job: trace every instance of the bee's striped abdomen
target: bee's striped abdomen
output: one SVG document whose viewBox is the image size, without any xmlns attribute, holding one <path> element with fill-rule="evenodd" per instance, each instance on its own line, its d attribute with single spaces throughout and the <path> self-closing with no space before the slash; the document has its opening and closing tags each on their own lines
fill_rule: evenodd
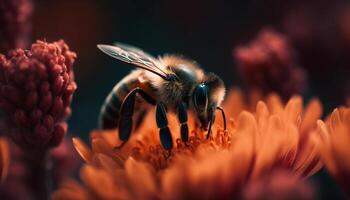
<svg viewBox="0 0 350 200">
<path fill-rule="evenodd" d="M 138 70 L 133 72 L 121 80 L 112 90 L 107 97 L 101 109 L 99 123 L 100 128 L 105 129 L 111 129 L 116 128 L 118 127 L 119 115 L 120 108 L 124 99 L 130 91 L 139 86 L 140 82 L 139 81 L 139 76 L 141 75 L 140 70 Z"/>
<path fill-rule="evenodd" d="M 101 109 L 99 126 L 103 129 L 109 129 L 116 128 L 118 124 L 119 116 L 119 110 L 122 102 L 121 101 L 117 96 L 115 92 L 112 90 L 106 99 Z"/>
</svg>

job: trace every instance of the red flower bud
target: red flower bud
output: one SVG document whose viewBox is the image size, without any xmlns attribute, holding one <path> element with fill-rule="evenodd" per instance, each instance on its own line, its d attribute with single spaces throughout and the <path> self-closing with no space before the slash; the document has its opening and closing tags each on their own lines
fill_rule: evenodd
<svg viewBox="0 0 350 200">
<path fill-rule="evenodd" d="M 63 121 L 70 115 L 70 105 L 74 91 L 76 90 L 72 68 L 76 55 L 75 53 L 70 51 L 67 45 L 62 41 L 47 43 L 42 41 L 38 41 L 32 45 L 30 52 L 19 49 L 10 52 L 7 58 L 0 54 L 0 107 L 7 115 L 8 120 L 7 124 L 10 134 L 16 143 L 23 147 L 29 148 L 44 149 L 58 145 L 61 141 L 67 131 L 67 124 Z"/>
<path fill-rule="evenodd" d="M 239 47 L 234 50 L 234 56 L 238 66 L 238 70 L 246 86 L 250 89 L 257 89 L 265 93 L 276 92 L 286 99 L 296 93 L 300 93 L 304 90 L 305 80 L 305 75 L 303 70 L 297 65 L 294 53 L 294 51 L 285 36 L 269 29 L 265 29 L 260 32 L 256 38 L 247 45 Z"/>
</svg>

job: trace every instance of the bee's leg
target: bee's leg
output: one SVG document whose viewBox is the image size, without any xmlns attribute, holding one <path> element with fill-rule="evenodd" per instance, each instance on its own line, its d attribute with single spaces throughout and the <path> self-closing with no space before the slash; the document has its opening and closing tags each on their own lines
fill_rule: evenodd
<svg viewBox="0 0 350 200">
<path fill-rule="evenodd" d="M 210 119 L 208 132 L 207 135 L 207 139 L 209 139 L 211 133 L 211 129 L 213 124 L 215 120 L 215 113 L 214 113 L 215 111 L 211 109 L 209 113 L 209 119 Z M 226 118 L 223 108 L 219 107 L 216 107 L 216 109 L 220 110 L 222 115 L 224 128 L 224 131 L 226 131 Z"/>
<path fill-rule="evenodd" d="M 207 136 L 207 138 L 208 140 L 211 134 L 211 130 L 213 123 L 214 125 L 215 117 L 215 112 L 213 108 L 212 108 L 208 110 L 210 111 L 208 113 L 209 117 L 209 121 L 210 119 L 209 124 L 209 126 Z"/>
<path fill-rule="evenodd" d="M 221 111 L 222 116 L 223 120 L 224 131 L 226 131 L 226 118 L 224 110 L 222 107 L 217 107 L 216 109 Z"/>
<path fill-rule="evenodd" d="M 172 150 L 170 148 L 165 156 L 164 156 L 166 160 L 170 158 L 172 153 Z"/>
<path fill-rule="evenodd" d="M 136 98 L 136 94 L 140 94 L 141 97 L 149 103 L 154 104 L 157 102 L 140 88 L 136 88 L 131 91 L 128 94 L 123 101 L 120 110 L 119 127 L 118 125 L 119 133 L 119 138 L 124 142 L 119 146 L 115 148 L 121 148 L 129 138 L 132 130 L 132 127 L 133 123 L 132 118 L 134 111 L 134 106 Z"/>
<path fill-rule="evenodd" d="M 166 109 L 164 104 L 162 103 L 158 103 L 156 106 L 156 120 L 157 126 L 160 130 L 159 129 L 160 139 L 161 143 L 165 150 L 171 150 L 173 143 L 171 134 L 170 130 L 168 126 L 168 122 L 166 114 Z"/>
<path fill-rule="evenodd" d="M 183 143 L 187 144 L 189 135 L 189 133 L 187 121 L 188 119 L 187 115 L 187 111 L 185 103 L 182 102 L 179 106 L 178 109 L 178 118 L 181 125 L 181 139 Z"/>
</svg>

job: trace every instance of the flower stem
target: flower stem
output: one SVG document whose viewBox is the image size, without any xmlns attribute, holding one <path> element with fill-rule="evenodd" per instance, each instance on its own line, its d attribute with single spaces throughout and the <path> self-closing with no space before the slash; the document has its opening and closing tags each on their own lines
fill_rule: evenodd
<svg viewBox="0 0 350 200">
<path fill-rule="evenodd" d="M 48 153 L 45 149 L 41 151 L 32 151 L 24 152 L 23 156 L 23 160 L 26 167 L 28 171 L 27 172 L 25 179 L 26 184 L 28 188 L 31 192 L 33 196 L 33 199 L 40 200 L 45 200 L 49 199 L 49 193 L 50 183 L 49 179 L 50 173 L 49 175 L 48 157 Z"/>
</svg>

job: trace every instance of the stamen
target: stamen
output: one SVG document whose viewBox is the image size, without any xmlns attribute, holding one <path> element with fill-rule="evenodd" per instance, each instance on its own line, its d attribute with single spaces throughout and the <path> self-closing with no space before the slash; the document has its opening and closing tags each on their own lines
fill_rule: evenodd
<svg viewBox="0 0 350 200">
<path fill-rule="evenodd" d="M 184 143 L 180 138 L 176 138 L 174 147 L 171 152 L 167 151 L 159 144 L 148 144 L 149 141 L 137 141 L 135 146 L 131 149 L 131 155 L 135 158 L 147 162 L 153 166 L 157 170 L 161 170 L 166 168 L 176 157 L 186 155 L 190 156 L 195 153 L 201 148 L 208 148 L 214 151 L 221 149 L 229 148 L 231 144 L 231 136 L 228 131 L 216 125 L 215 133 L 210 136 L 209 140 L 206 139 L 206 135 L 204 131 L 200 129 L 196 129 L 191 131 L 189 137 L 188 142 Z"/>
</svg>

